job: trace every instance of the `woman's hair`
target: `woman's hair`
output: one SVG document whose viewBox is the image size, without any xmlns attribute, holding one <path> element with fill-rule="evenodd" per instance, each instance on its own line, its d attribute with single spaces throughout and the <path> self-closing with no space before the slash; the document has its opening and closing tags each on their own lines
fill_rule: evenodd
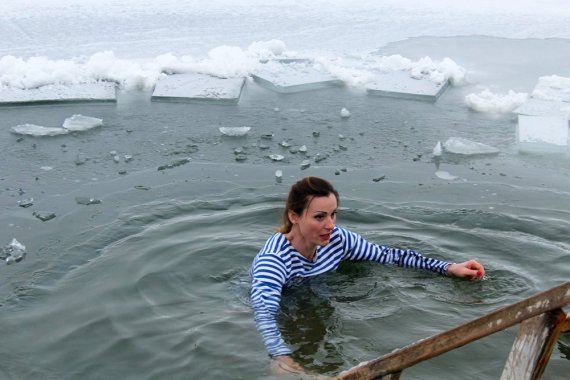
<svg viewBox="0 0 570 380">
<path fill-rule="evenodd" d="M 297 215 L 301 215 L 314 197 L 327 197 L 331 194 L 335 195 L 338 205 L 340 201 L 338 191 L 326 180 L 318 177 L 310 176 L 302 179 L 293 184 L 287 198 L 283 215 L 283 223 L 279 231 L 284 234 L 291 232 L 292 224 L 288 216 L 289 211 L 294 211 Z"/>
</svg>

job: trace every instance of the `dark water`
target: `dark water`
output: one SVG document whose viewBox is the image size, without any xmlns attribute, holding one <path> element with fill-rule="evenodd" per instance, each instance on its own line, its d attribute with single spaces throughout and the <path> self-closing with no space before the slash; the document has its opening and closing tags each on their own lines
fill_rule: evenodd
<svg viewBox="0 0 570 380">
<path fill-rule="evenodd" d="M 239 106 L 151 103 L 147 94 L 121 93 L 117 105 L 77 104 L 0 108 L 1 127 L 0 210 L 0 244 L 5 245 L 14 237 L 27 246 L 28 256 L 21 263 L 0 267 L 0 379 L 271 379 L 268 359 L 255 328 L 248 302 L 247 270 L 254 255 L 278 223 L 284 196 L 292 182 L 305 174 L 328 177 L 341 192 L 340 224 L 382 244 L 414 248 L 428 255 L 457 262 L 475 257 L 487 266 L 488 280 L 471 282 L 365 263 L 345 263 L 338 271 L 316 278 L 285 296 L 279 321 L 297 359 L 312 371 L 331 375 L 569 280 L 568 257 L 570 249 L 570 162 L 565 154 L 521 154 L 516 147 L 516 122 L 510 115 L 494 116 L 471 112 L 462 104 L 465 93 L 476 92 L 474 84 L 450 89 L 436 104 L 371 97 L 345 87 L 281 96 L 248 82 Z M 437 379 L 451 372 L 456 379 L 498 379 L 517 330 L 511 328 L 406 370 L 405 379 Z M 461 177 L 453 182 L 439 179 L 430 153 L 435 143 L 455 135 L 497 146 L 502 152 L 496 156 L 465 158 L 444 156 L 439 168 Z M 8 128 L 25 122 L 54 127 L 75 113 L 104 118 L 104 127 L 87 132 L 50 138 L 17 138 Z M 547 369 L 545 379 L 567 379 L 570 367 L 567 335 L 562 336 Z M 293 146 L 306 145 L 309 155 L 328 154 L 329 158 L 300 171 L 302 156 L 278 145 L 285 139 Z M 239 139 L 219 135 L 219 126 L 252 126 L 249 135 Z M 159 172 L 158 167 L 191 156 L 188 164 Z M 75 203 L 78 196 L 100 198 L 101 203 L 87 206 Z M 54 212 L 57 218 L 41 223 L 32 212 Z M 109 152 L 135 157 L 131 162 L 115 162 Z M 285 155 L 285 162 L 273 162 L 264 156 L 272 152 Z M 236 147 L 247 152 L 247 161 L 235 162 Z M 33 207 L 19 208 L 17 201 L 34 197 Z M 347 121 L 339 117 L 342 106 L 353 114 Z M 283 169 L 283 183 L 275 182 L 274 170 Z M 543 51 L 557 52 L 560 47 L 543 44 Z M 274 133 L 273 140 L 260 139 L 266 133 Z M 564 75 L 563 68 L 552 74 Z"/>
</svg>

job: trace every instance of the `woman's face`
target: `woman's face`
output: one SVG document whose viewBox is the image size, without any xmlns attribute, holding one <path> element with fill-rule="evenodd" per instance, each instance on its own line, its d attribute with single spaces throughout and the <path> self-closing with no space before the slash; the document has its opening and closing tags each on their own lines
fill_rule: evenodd
<svg viewBox="0 0 570 380">
<path fill-rule="evenodd" d="M 310 200 L 308 205 L 300 216 L 291 211 L 289 213 L 290 221 L 299 226 L 299 231 L 306 244 L 326 246 L 330 240 L 330 235 L 336 222 L 337 206 L 337 201 L 334 194 L 330 194 L 326 197 L 315 197 Z"/>
</svg>

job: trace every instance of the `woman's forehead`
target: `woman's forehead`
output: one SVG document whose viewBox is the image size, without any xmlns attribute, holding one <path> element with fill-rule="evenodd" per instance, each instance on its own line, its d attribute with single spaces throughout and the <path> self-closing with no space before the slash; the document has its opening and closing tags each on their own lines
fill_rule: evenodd
<svg viewBox="0 0 570 380">
<path fill-rule="evenodd" d="M 307 212 L 314 212 L 325 211 L 329 212 L 334 211 L 337 207 L 337 201 L 335 195 L 331 193 L 327 196 L 315 196 L 310 199 L 307 208 Z"/>
</svg>

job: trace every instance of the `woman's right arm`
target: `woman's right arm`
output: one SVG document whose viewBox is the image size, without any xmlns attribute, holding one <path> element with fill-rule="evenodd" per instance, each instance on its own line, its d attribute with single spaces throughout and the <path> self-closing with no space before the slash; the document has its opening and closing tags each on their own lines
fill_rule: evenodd
<svg viewBox="0 0 570 380">
<path fill-rule="evenodd" d="M 264 344 L 269 354 L 273 357 L 277 357 L 291 354 L 291 350 L 286 345 L 277 326 L 276 319 L 281 299 L 281 292 L 286 280 L 286 269 L 284 263 L 275 255 L 266 254 L 268 255 L 261 255 L 256 258 L 252 267 L 252 283 L 251 298 L 255 316 L 256 328 L 261 335 Z"/>
</svg>

